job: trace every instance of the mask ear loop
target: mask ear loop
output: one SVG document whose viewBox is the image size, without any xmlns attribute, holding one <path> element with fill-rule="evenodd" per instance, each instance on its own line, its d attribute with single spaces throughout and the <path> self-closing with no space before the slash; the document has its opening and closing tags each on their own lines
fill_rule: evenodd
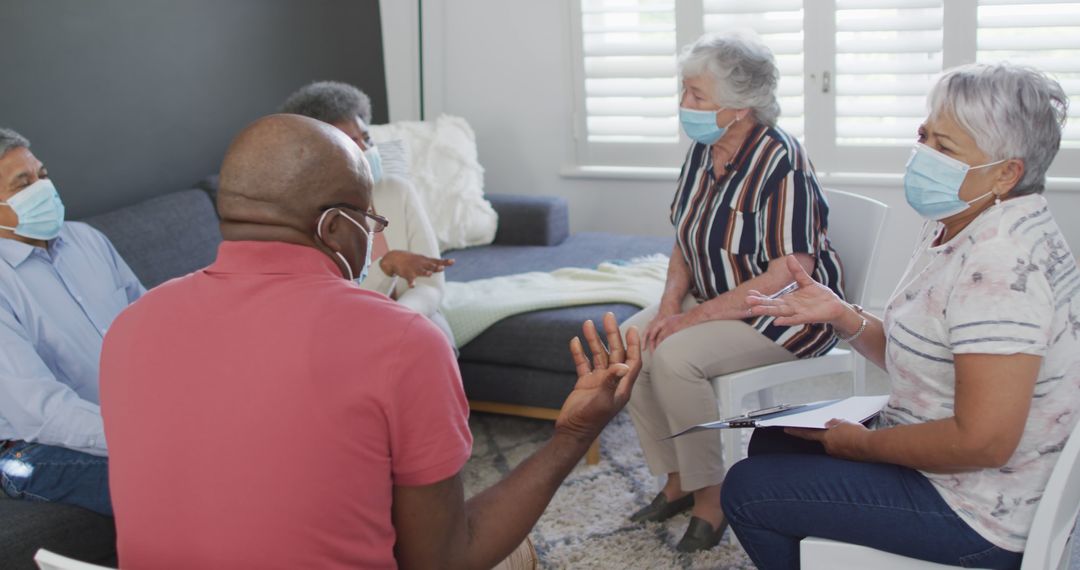
<svg viewBox="0 0 1080 570">
<path fill-rule="evenodd" d="M 8 230 L 13 232 L 18 228 L 14 227 L 4 226 L 0 226 L 0 229 Z M 4 201 L 0 201 L 0 206 L 5 206 L 14 210 L 14 206 L 13 208 L 8 202 Z"/>
<path fill-rule="evenodd" d="M 1007 162 L 1010 159 L 1002 159 L 997 161 L 969 168 L 968 171 L 980 169 L 988 167 Z M 1002 200 L 1000 195 L 996 193 L 992 189 L 989 193 L 994 193 L 994 207 L 1000 204 Z M 977 201 L 981 198 L 977 198 L 977 199 L 973 201 Z"/>
<path fill-rule="evenodd" d="M 317 222 L 317 236 L 325 245 L 325 242 L 322 237 L 322 229 L 323 223 L 327 216 L 332 210 L 336 210 L 336 208 L 332 208 L 323 212 Z M 350 282 L 354 279 L 353 273 L 347 261 L 340 252 L 334 251 L 334 253 L 341 261 L 348 273 L 348 278 Z"/>
</svg>

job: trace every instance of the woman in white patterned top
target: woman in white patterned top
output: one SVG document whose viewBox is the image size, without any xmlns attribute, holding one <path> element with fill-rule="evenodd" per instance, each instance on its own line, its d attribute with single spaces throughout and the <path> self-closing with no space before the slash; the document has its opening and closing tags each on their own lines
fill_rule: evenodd
<svg viewBox="0 0 1080 570">
<path fill-rule="evenodd" d="M 774 315 L 784 323 L 828 322 L 845 336 L 856 336 L 852 346 L 890 374 L 891 392 L 887 407 L 873 427 L 833 420 L 829 429 L 755 433 L 750 458 L 732 468 L 723 491 L 724 511 L 750 557 L 762 568 L 798 568 L 798 541 L 807 536 L 823 537 L 946 564 L 990 568 L 1018 568 L 1039 499 L 1080 410 L 1080 270 L 1041 194 L 1047 169 L 1059 149 L 1068 99 L 1059 84 L 1033 69 L 1004 64 L 963 66 L 945 74 L 930 93 L 930 114 L 921 129 L 904 178 L 907 201 L 928 221 L 919 244 L 881 319 L 844 302 L 791 265 L 801 289 L 775 301 L 752 295 L 752 313 Z"/>
</svg>

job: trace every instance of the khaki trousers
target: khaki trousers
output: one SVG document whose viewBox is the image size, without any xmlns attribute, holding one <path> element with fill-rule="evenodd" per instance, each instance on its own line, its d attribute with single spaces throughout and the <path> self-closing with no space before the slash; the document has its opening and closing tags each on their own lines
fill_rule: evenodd
<svg viewBox="0 0 1080 570">
<path fill-rule="evenodd" d="M 722 458 L 720 430 L 708 430 L 667 440 L 670 435 L 693 425 L 720 419 L 718 401 L 709 381 L 712 377 L 751 368 L 795 359 L 794 355 L 741 321 L 710 321 L 683 330 L 666 338 L 655 351 L 642 350 L 643 365 L 628 405 L 650 471 L 656 476 L 679 472 L 683 491 L 690 492 L 722 483 L 726 471 Z M 643 340 L 646 327 L 658 311 L 658 305 L 653 305 L 634 315 L 622 325 L 624 335 L 629 326 L 637 326 Z M 688 295 L 683 304 L 684 313 L 699 304 Z"/>
</svg>

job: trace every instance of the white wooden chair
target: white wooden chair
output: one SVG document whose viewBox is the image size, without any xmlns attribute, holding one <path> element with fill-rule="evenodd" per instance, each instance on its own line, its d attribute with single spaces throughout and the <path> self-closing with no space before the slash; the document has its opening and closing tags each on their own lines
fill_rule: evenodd
<svg viewBox="0 0 1080 570">
<path fill-rule="evenodd" d="M 1036 511 L 1020 570 L 1064 570 L 1069 566 L 1068 546 L 1080 507 L 1080 422 L 1074 429 L 1055 466 Z M 872 568 L 876 570 L 942 570 L 958 568 L 905 557 L 861 546 L 812 537 L 800 541 L 801 569 L 806 570 L 835 570 Z"/>
<path fill-rule="evenodd" d="M 829 203 L 828 232 L 829 241 L 840 257 L 843 268 L 846 300 L 860 304 L 865 302 L 875 260 L 889 206 L 876 200 L 848 192 L 826 189 L 825 194 Z M 865 390 L 865 360 L 852 350 L 835 348 L 821 357 L 793 361 L 753 368 L 712 378 L 711 382 L 718 399 L 722 419 L 743 413 L 742 403 L 745 396 L 759 391 L 762 408 L 774 405 L 772 390 L 776 386 L 821 376 L 848 373 L 852 374 L 852 395 L 862 395 Z M 728 469 L 741 458 L 741 438 L 743 430 L 729 429 L 722 434 L 724 460 Z"/>
</svg>

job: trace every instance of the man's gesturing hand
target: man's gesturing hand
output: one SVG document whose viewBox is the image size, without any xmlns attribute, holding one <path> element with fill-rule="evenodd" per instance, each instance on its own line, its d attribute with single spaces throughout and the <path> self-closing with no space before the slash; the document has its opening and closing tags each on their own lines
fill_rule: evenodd
<svg viewBox="0 0 1080 570">
<path fill-rule="evenodd" d="M 604 427 L 627 403 L 641 365 L 641 344 L 636 326 L 627 331 L 625 347 L 614 315 L 610 312 L 604 315 L 604 326 L 610 351 L 602 344 L 592 320 L 583 324 L 584 337 L 589 346 L 593 356 L 592 362 L 586 357 L 580 338 L 576 337 L 570 342 L 570 350 L 575 363 L 578 379 L 574 389 L 564 403 L 556 423 L 556 430 L 573 436 L 585 442 L 590 442 L 597 437 Z"/>
</svg>

